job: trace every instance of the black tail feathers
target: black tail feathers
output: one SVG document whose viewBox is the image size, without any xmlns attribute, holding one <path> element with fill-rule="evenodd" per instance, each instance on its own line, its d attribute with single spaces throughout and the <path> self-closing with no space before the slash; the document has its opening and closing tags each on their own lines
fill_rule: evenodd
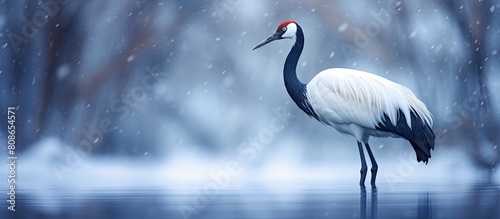
<svg viewBox="0 0 500 219">
<path fill-rule="evenodd" d="M 429 158 L 431 158 L 431 150 L 433 150 L 435 145 L 435 135 L 430 125 L 423 121 L 421 117 L 412 110 L 410 115 L 411 117 L 411 129 L 406 122 L 406 118 L 404 114 L 401 110 L 398 110 L 398 114 L 397 119 L 396 126 L 393 125 L 388 116 L 384 113 L 384 119 L 378 125 L 377 129 L 384 131 L 391 132 L 396 134 L 408 140 L 411 144 L 416 154 L 418 162 L 422 161 L 427 164 Z"/>
</svg>

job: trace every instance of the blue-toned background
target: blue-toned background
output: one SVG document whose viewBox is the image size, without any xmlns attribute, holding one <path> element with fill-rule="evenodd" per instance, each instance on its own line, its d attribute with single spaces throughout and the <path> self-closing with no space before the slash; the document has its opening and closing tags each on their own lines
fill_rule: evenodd
<svg viewBox="0 0 500 219">
<path fill-rule="evenodd" d="M 420 1 L 415 0 L 347 1 L 262 1 L 228 0 L 206 1 L 97 1 L 57 0 L 20 1 L 0 0 L 0 119 L 1 159 L 7 163 L 7 106 L 16 107 L 17 212 L 8 211 L 7 195 L 1 195 L 1 213 L 13 218 L 285 218 L 367 218 L 468 218 L 472 215 L 487 218 L 498 218 L 500 214 L 499 166 L 500 158 L 500 2 L 496 0 L 468 1 L 464 0 Z M 280 22 L 287 19 L 298 21 L 305 33 L 305 48 L 298 66 L 299 78 L 305 83 L 325 68 L 340 67 L 368 71 L 409 87 L 428 107 L 435 118 L 436 148 L 428 165 L 417 163 L 409 143 L 401 139 L 372 139 L 371 144 L 379 164 L 378 191 L 359 191 L 358 185 L 360 162 L 355 140 L 309 118 L 290 99 L 283 86 L 282 67 L 292 42 L 279 41 L 252 52 L 253 46 L 273 33 Z M 8 166 L 0 165 L 0 194 L 8 192 Z"/>
</svg>

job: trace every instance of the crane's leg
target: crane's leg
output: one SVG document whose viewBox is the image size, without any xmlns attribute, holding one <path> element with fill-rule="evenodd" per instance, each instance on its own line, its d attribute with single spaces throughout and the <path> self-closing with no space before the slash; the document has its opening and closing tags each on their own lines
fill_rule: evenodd
<svg viewBox="0 0 500 219">
<path fill-rule="evenodd" d="M 378 165 L 374 157 L 370 147 L 368 143 L 365 143 L 365 146 L 367 151 L 372 165 L 371 172 L 372 173 L 371 178 L 371 183 L 372 187 L 376 187 L 375 183 L 376 179 L 376 177 L 378 169 Z"/>
<path fill-rule="evenodd" d="M 360 170 L 361 176 L 359 184 L 363 189 L 365 187 L 364 183 L 366 178 L 367 170 L 367 166 L 363 150 L 362 143 L 358 141 L 358 147 L 360 155 L 361 161 L 361 168 Z"/>
</svg>

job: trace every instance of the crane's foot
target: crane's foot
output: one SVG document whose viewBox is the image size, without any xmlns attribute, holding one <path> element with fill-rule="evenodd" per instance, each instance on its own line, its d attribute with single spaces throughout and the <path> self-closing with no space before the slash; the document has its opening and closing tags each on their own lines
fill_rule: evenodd
<svg viewBox="0 0 500 219">
<path fill-rule="evenodd" d="M 360 186 L 360 195 L 363 195 L 361 196 L 366 195 L 367 191 L 366 192 L 366 188 L 363 184 L 363 186 Z"/>
</svg>

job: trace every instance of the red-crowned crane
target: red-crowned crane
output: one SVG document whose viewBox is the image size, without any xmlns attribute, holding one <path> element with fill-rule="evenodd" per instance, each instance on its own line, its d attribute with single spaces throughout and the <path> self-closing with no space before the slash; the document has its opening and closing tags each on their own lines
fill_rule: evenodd
<svg viewBox="0 0 500 219">
<path fill-rule="evenodd" d="M 361 175 L 359 184 L 363 189 L 367 171 L 367 167 L 362 144 L 364 143 L 372 165 L 371 184 L 374 188 L 378 166 L 368 143 L 369 136 L 403 138 L 409 141 L 415 151 L 418 162 L 422 161 L 427 164 L 435 143 L 435 135 L 432 129 L 433 119 L 431 114 L 423 103 L 406 87 L 373 74 L 357 70 L 341 68 L 332 68 L 320 72 L 307 84 L 302 83 L 297 79 L 296 67 L 304 45 L 304 35 L 300 26 L 292 20 L 288 20 L 281 23 L 278 27 L 276 33 L 266 39 L 254 47 L 254 50 L 276 40 L 285 39 L 292 39 L 294 44 L 285 61 L 283 74 L 286 90 L 298 107 L 310 116 L 322 123 L 333 127 L 341 133 L 351 135 L 356 138 L 361 160 Z"/>
</svg>

